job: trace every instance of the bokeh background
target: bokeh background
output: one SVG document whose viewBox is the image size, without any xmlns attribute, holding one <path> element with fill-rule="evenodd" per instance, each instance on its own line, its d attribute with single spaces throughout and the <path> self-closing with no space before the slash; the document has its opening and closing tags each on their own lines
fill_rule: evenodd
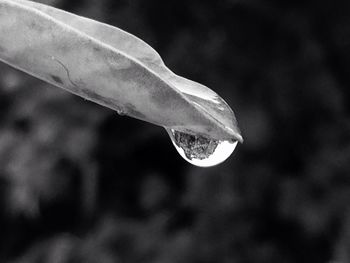
<svg viewBox="0 0 350 263">
<path fill-rule="evenodd" d="M 237 263 L 310 262 L 345 263 L 350 262 L 350 54 L 350 1 L 296 1 L 222 0 L 218 1 L 190 0 L 76 0 L 47 0 L 41 2 L 117 26 L 142 38 L 156 49 L 170 68 L 179 74 L 209 86 L 224 98 L 236 113 L 245 141 L 224 164 L 208 169 L 194 167 L 180 158 L 163 129 L 116 113 L 51 86 L 0 63 L 0 262 L 23 263 L 98 263 L 131 262 L 174 263 L 178 262 L 203 263 Z"/>
</svg>

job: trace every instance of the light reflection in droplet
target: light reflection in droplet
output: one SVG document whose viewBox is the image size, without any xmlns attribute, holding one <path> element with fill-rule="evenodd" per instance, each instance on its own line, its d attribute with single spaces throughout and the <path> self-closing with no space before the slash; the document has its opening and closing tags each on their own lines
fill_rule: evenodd
<svg viewBox="0 0 350 263">
<path fill-rule="evenodd" d="M 173 144 L 180 155 L 187 161 L 192 164 L 196 166 L 203 167 L 209 167 L 214 166 L 223 162 L 232 154 L 236 147 L 238 141 L 220 141 L 207 138 L 206 137 L 193 135 L 166 128 L 167 131 L 171 139 Z"/>
</svg>

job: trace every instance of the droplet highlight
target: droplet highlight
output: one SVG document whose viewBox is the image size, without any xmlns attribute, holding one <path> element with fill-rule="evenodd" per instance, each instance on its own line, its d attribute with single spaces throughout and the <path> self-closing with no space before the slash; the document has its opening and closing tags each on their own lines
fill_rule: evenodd
<svg viewBox="0 0 350 263">
<path fill-rule="evenodd" d="M 116 109 L 115 109 L 118 115 L 123 116 L 126 114 L 124 110 L 120 107 L 116 107 Z"/>
<path fill-rule="evenodd" d="M 226 140 L 221 141 L 208 138 L 201 135 L 194 135 L 166 128 L 169 135 L 173 144 L 180 155 L 187 161 L 192 164 L 196 166 L 203 167 L 209 167 L 214 166 L 223 162 L 232 154 L 236 147 L 238 142 L 235 140 L 230 141 Z"/>
</svg>

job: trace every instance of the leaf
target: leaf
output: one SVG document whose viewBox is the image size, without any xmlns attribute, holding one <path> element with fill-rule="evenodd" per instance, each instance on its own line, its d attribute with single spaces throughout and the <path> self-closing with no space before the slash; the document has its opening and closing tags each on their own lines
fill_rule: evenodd
<svg viewBox="0 0 350 263">
<path fill-rule="evenodd" d="M 46 5 L 24 0 L 0 0 L 0 60 L 16 68 L 54 85 L 65 89 L 77 95 L 135 118 L 150 122 L 154 124 L 189 133 L 200 134 L 219 140 L 228 139 L 234 139 L 242 142 L 242 138 L 233 112 L 223 99 L 210 89 L 200 84 L 176 75 L 166 67 L 158 53 L 147 44 L 138 38 L 120 29 L 89 19 L 72 14 Z"/>
</svg>

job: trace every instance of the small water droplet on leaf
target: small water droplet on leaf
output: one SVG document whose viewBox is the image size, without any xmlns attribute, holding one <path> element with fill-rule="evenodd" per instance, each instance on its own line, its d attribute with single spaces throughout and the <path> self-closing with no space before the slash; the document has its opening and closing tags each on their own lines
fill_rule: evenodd
<svg viewBox="0 0 350 263">
<path fill-rule="evenodd" d="M 124 110 L 121 108 L 117 108 L 116 111 L 120 116 L 124 116 L 126 114 Z"/>
<path fill-rule="evenodd" d="M 227 159 L 232 153 L 235 149 L 237 144 L 237 140 L 216 140 L 199 135 L 194 135 L 166 128 L 167 131 L 171 139 L 173 144 L 180 155 L 187 161 L 192 164 L 196 166 L 203 167 L 209 167 L 214 166 L 221 163 Z"/>
</svg>

